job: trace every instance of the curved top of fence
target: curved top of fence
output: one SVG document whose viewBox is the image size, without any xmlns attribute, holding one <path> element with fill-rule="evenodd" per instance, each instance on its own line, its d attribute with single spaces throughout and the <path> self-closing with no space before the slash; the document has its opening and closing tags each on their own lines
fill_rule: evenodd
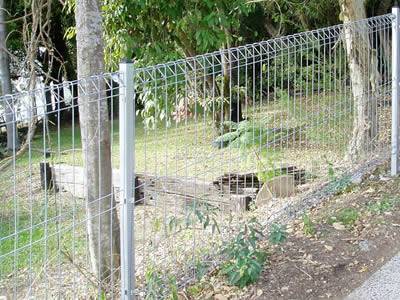
<svg viewBox="0 0 400 300">
<path fill-rule="evenodd" d="M 324 28 L 271 39 L 269 40 L 221 50 L 155 65 L 137 68 L 134 71 L 136 88 L 139 92 L 142 87 L 148 83 L 160 80 L 165 80 L 185 75 L 187 72 L 203 70 L 203 76 L 217 73 L 214 68 L 222 65 L 225 56 L 231 61 L 236 61 L 240 67 L 241 62 L 247 63 L 249 58 L 254 60 L 251 62 L 257 62 L 278 55 L 280 51 L 298 47 L 305 43 L 309 43 L 327 39 L 338 38 L 342 31 L 347 28 L 358 30 L 379 30 L 385 28 L 391 24 L 394 17 L 393 13 L 384 15 L 336 25 Z M 119 72 L 94 75 L 71 81 L 67 81 L 57 84 L 20 92 L 14 94 L 6 95 L 0 97 L 0 105 L 4 107 L 8 105 L 8 101 L 26 97 L 30 97 L 50 91 L 51 92 L 68 87 L 75 86 L 79 88 L 82 84 L 93 84 L 95 87 L 99 80 L 104 80 L 106 83 L 105 91 L 112 88 L 107 85 L 113 84 L 105 79 L 112 79 L 119 82 Z M 33 109 L 30 104 L 26 109 Z"/>
<path fill-rule="evenodd" d="M 391 25 L 394 18 L 394 14 L 387 14 L 385 15 L 354 21 L 314 30 L 303 32 L 245 45 L 216 51 L 191 57 L 150 66 L 135 68 L 135 81 L 137 85 L 144 84 L 157 80 L 164 80 L 171 76 L 175 77 L 187 73 L 188 71 L 203 70 L 205 71 L 203 75 L 208 75 L 214 73 L 213 71 L 207 71 L 207 68 L 211 68 L 222 64 L 222 57 L 225 56 L 230 58 L 235 61 L 246 60 L 249 58 L 272 58 L 277 55 L 280 51 L 299 46 L 303 44 L 327 39 L 336 38 L 340 35 L 343 30 L 348 29 L 359 31 L 367 29 L 370 33 L 371 30 L 379 30 Z"/>
<path fill-rule="evenodd" d="M 33 96 L 39 93 L 43 93 L 47 91 L 56 91 L 57 89 L 61 89 L 67 87 L 75 86 L 79 88 L 80 85 L 85 84 L 96 84 L 100 80 L 108 79 L 112 79 L 119 82 L 119 72 L 110 72 L 84 77 L 79 79 L 68 81 L 64 81 L 60 83 L 51 85 L 47 85 L 41 88 L 36 88 L 29 90 L 25 91 L 21 91 L 16 93 L 0 96 L 0 104 L 3 104 L 3 102 L 12 99 L 29 96 Z"/>
<path fill-rule="evenodd" d="M 0 97 L 0 122 L 2 117 L 5 118 L 7 114 L 12 115 L 16 110 L 14 103 L 18 103 L 19 107 L 18 112 L 36 116 L 40 114 L 36 110 L 43 110 L 50 104 L 43 102 L 47 94 L 56 98 L 54 103 L 58 103 L 63 100 L 59 98 L 60 91 L 64 92 L 68 89 L 71 99 L 76 99 L 77 97 L 76 91 L 79 91 L 81 94 L 88 95 L 95 93 L 100 95 L 99 92 L 106 92 L 118 89 L 113 85 L 112 81 L 119 82 L 119 72 L 114 72 L 112 73 L 106 73 L 84 77 L 76 80 L 68 81 L 64 81 L 61 83 L 49 85 L 45 85 L 41 82 L 36 82 L 36 88 L 31 90 L 16 92 L 18 93 L 4 95 Z M 37 101 L 21 101 L 28 98 L 33 98 Z M 104 95 L 97 97 L 103 99 L 105 99 Z M 94 101 L 98 100 L 93 97 Z"/>
</svg>

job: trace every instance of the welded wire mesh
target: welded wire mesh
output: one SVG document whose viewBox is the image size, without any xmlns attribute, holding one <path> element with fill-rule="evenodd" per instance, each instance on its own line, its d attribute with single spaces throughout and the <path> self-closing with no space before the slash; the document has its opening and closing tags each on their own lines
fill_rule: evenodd
<svg viewBox="0 0 400 300">
<path fill-rule="evenodd" d="M 303 195 L 323 182 L 334 181 L 332 188 L 342 188 L 348 179 L 346 173 L 377 156 L 387 154 L 390 139 L 391 49 L 390 41 L 392 15 L 378 17 L 224 50 L 164 64 L 136 69 L 134 83 L 136 92 L 138 119 L 144 126 L 136 131 L 135 150 L 137 185 L 134 231 L 135 235 L 137 288 L 144 294 L 172 293 L 171 281 L 180 283 L 199 278 L 222 258 L 221 251 L 235 235 L 243 222 L 262 207 L 279 207 L 283 202 Z M 268 210 L 261 216 L 261 221 L 267 220 L 270 214 Z M 270 193 L 266 194 L 264 186 L 268 187 Z"/>
<path fill-rule="evenodd" d="M 107 74 L 34 90 L 1 98 L 1 107 L 9 104 L 7 122 L 2 123 L 2 137 L 6 134 L 5 128 L 10 125 L 16 129 L 21 145 L 20 149 L 12 149 L 0 164 L 0 295 L 7 299 L 32 298 L 62 298 L 87 297 L 108 294 L 112 297 L 116 291 L 119 296 L 119 250 L 115 245 L 119 246 L 118 209 L 117 184 L 112 188 L 111 177 L 100 179 L 103 161 L 107 159 L 104 153 L 111 150 L 114 167 L 118 165 L 118 146 L 114 143 L 116 131 L 115 108 L 118 103 L 118 86 L 113 79 L 117 81 L 119 74 Z M 90 125 L 94 131 L 89 135 L 79 125 L 79 114 L 83 104 L 92 110 Z M 82 148 L 82 134 L 91 136 L 93 140 L 87 143 L 91 149 L 90 155 L 94 155 L 89 168 L 92 176 L 88 176 L 84 168 L 84 163 L 88 161 L 88 156 Z M 88 202 L 88 189 L 96 194 Z M 87 180 L 98 177 L 97 186 Z M 116 224 L 104 233 L 107 223 Z M 106 108 L 106 116 L 100 117 Z M 99 263 L 93 261 L 95 256 Z"/>
<path fill-rule="evenodd" d="M 119 241 L 122 230 L 134 230 L 135 265 L 126 267 L 135 269 L 136 293 L 138 297 L 166 298 L 177 287 L 200 278 L 224 259 L 223 250 L 248 218 L 256 216 L 261 223 L 269 218 L 270 212 L 316 188 L 323 182 L 333 181 L 335 189 L 346 183 L 345 173 L 389 151 L 391 116 L 391 36 L 392 14 L 298 34 L 149 67 L 135 68 L 133 79 L 117 73 L 101 75 L 0 98 L 2 110 L 0 114 L 1 144 L 8 124 L 16 130 L 24 151 L 12 150 L 0 163 L 0 294 L 12 298 L 31 297 L 120 297 L 120 276 Z M 119 88 L 124 87 L 129 79 L 134 86 L 136 104 L 135 132 L 128 133 L 134 141 L 135 166 L 127 166 L 134 170 L 135 203 L 134 222 L 127 227 L 119 226 L 121 207 L 119 173 L 119 135 L 118 116 Z"/>
</svg>

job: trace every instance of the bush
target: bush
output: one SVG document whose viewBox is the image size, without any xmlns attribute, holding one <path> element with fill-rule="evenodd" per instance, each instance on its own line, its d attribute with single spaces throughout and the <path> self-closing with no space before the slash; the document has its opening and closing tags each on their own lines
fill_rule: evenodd
<svg viewBox="0 0 400 300">
<path fill-rule="evenodd" d="M 228 257 L 228 262 L 223 265 L 221 272 L 228 277 L 229 283 L 238 286 L 242 288 L 258 280 L 267 257 L 266 251 L 261 250 L 257 243 L 263 235 L 259 229 L 260 225 L 255 219 L 251 219 L 238 234 L 234 240 L 226 246 L 223 252 Z"/>
</svg>

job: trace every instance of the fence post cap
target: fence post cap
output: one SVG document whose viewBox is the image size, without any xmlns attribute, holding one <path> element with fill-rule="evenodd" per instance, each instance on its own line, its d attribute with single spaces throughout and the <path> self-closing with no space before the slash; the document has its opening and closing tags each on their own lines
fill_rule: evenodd
<svg viewBox="0 0 400 300">
<path fill-rule="evenodd" d="M 121 59 L 120 63 L 126 63 L 133 64 L 134 63 L 133 59 L 126 58 L 122 58 L 124 59 Z"/>
</svg>

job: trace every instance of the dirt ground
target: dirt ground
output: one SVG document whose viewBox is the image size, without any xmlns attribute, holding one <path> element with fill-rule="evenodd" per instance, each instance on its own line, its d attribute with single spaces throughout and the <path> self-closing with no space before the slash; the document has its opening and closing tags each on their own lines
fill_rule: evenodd
<svg viewBox="0 0 400 300">
<path fill-rule="evenodd" d="M 303 218 L 296 220 L 288 225 L 288 240 L 276 246 L 272 246 L 265 242 L 265 247 L 270 255 L 268 261 L 258 281 L 254 284 L 241 290 L 228 285 L 223 276 L 218 274 L 218 271 L 195 286 L 187 289 L 182 293 L 183 299 L 214 299 L 218 300 L 233 299 L 296 299 L 343 298 L 360 285 L 373 273 L 400 250 L 400 180 L 389 178 L 387 166 L 380 168 L 360 185 L 351 187 L 348 191 L 332 198 L 307 213 L 311 220 L 312 234 L 305 234 Z"/>
</svg>

